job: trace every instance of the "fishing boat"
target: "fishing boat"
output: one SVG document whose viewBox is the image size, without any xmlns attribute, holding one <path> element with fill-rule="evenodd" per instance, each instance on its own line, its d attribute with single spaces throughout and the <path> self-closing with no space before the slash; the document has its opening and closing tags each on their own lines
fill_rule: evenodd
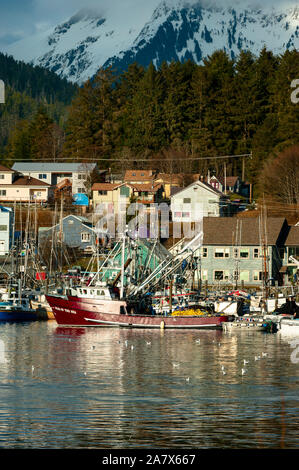
<svg viewBox="0 0 299 470">
<path fill-rule="evenodd" d="M 51 307 L 56 320 L 59 325 L 80 327 L 95 326 L 109 326 L 143 328 L 168 328 L 183 329 L 206 328 L 222 328 L 222 323 L 230 320 L 228 315 L 211 315 L 199 310 L 188 310 L 172 312 L 168 314 L 155 314 L 151 306 L 150 297 L 144 297 L 136 301 L 130 301 L 125 299 L 119 298 L 115 290 L 107 285 L 96 285 L 92 287 L 82 287 L 67 289 L 63 295 L 46 295 L 47 301 Z"/>
<path fill-rule="evenodd" d="M 19 322 L 34 321 L 39 320 L 35 310 L 30 307 L 29 299 L 21 299 L 20 302 L 13 299 L 9 299 L 4 301 L 0 301 L 0 322 Z"/>
</svg>

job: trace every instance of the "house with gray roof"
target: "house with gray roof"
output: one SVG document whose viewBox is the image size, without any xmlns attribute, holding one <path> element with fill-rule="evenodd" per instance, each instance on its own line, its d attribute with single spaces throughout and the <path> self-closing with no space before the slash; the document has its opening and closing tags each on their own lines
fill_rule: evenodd
<svg viewBox="0 0 299 470">
<path fill-rule="evenodd" d="M 73 214 L 65 217 L 58 223 L 51 227 L 40 227 L 38 235 L 39 237 L 39 243 L 51 241 L 57 242 L 61 242 L 69 247 L 78 249 L 88 251 L 96 244 L 96 233 L 89 219 L 81 216 L 73 215 Z"/>
<path fill-rule="evenodd" d="M 266 278 L 271 283 L 277 282 L 282 284 L 282 279 L 280 271 L 283 264 L 282 256 L 289 229 L 286 219 L 278 217 L 268 217 L 263 225 L 258 217 L 252 218 L 220 217 L 203 217 L 203 241 L 202 245 L 195 254 L 200 259 L 200 272 L 202 281 L 206 281 L 210 285 L 228 285 L 232 286 L 244 284 L 244 286 L 258 286 L 262 285 L 264 274 L 267 270 Z M 264 238 L 265 243 L 261 243 Z M 265 232 L 262 227 L 265 226 Z M 263 237 L 266 232 L 266 238 Z"/>
<path fill-rule="evenodd" d="M 12 168 L 15 172 L 26 175 L 46 183 L 52 186 L 55 186 L 65 180 L 69 180 L 72 185 L 72 194 L 82 193 L 86 193 L 86 186 L 85 184 L 90 174 L 95 170 L 97 170 L 97 163 L 67 163 L 45 162 L 15 162 Z"/>
</svg>

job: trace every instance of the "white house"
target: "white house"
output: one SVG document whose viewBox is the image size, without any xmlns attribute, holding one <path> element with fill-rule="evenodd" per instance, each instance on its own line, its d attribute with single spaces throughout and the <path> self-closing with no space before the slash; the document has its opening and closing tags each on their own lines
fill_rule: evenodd
<svg viewBox="0 0 299 470">
<path fill-rule="evenodd" d="M 12 245 L 13 231 L 13 222 L 14 214 L 12 208 L 8 208 L 6 207 L 0 206 L 0 257 L 8 253 Z"/>
<path fill-rule="evenodd" d="M 204 217 L 212 217 L 210 216 L 218 217 L 225 214 L 226 198 L 223 193 L 222 193 L 208 184 L 202 181 L 196 181 L 185 188 L 176 192 L 171 197 L 171 209 L 173 222 L 196 222 L 200 220 Z"/>
<path fill-rule="evenodd" d="M 44 162 L 18 162 L 13 165 L 12 170 L 39 180 L 53 186 L 65 179 L 70 181 L 72 185 L 72 194 L 85 193 L 86 191 L 85 183 L 91 172 L 97 168 L 96 163 L 60 163 L 50 162 L 52 163 Z"/>
</svg>

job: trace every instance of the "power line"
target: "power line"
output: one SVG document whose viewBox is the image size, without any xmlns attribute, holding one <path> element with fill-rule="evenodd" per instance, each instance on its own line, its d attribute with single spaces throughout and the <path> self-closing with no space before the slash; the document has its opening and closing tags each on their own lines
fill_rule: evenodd
<svg viewBox="0 0 299 470">
<path fill-rule="evenodd" d="M 179 162 L 183 160 L 184 162 L 193 161 L 209 160 L 224 159 L 236 158 L 247 157 L 252 157 L 252 153 L 248 154 L 232 155 L 219 156 L 201 157 L 182 158 L 172 159 L 145 159 L 133 158 L 115 159 L 92 157 L 84 157 L 83 159 L 84 161 L 78 162 L 78 160 L 76 161 L 74 157 L 55 158 L 55 162 L 53 159 L 44 159 L 41 161 L 47 163 L 49 162 L 54 163 L 58 163 L 58 162 L 62 163 L 68 160 L 72 160 L 74 164 L 77 162 L 82 164 L 86 163 L 86 161 L 90 161 L 94 162 L 98 161 L 113 162 L 118 162 L 122 163 L 127 162 L 145 162 L 153 164 L 156 162 L 165 162 L 172 163 Z M 24 162 L 24 159 L 14 159 L 15 162 L 20 161 Z M 31 161 L 27 163 L 35 163 L 35 161 Z"/>
</svg>

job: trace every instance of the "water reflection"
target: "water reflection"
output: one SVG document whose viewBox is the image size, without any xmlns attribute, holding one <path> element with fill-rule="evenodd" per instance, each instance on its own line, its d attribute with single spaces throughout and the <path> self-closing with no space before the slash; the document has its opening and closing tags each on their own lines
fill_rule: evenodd
<svg viewBox="0 0 299 470">
<path fill-rule="evenodd" d="M 221 447 L 225 448 L 298 447 L 298 365 L 290 361 L 290 344 L 278 335 L 266 335 L 259 332 L 246 331 L 227 333 L 218 330 L 186 331 L 104 328 L 58 328 L 54 322 L 36 323 L 29 325 L 0 325 L 0 338 L 4 340 L 7 362 L 0 367 L 0 446 L 16 448 L 190 448 Z M 244 358 L 248 361 L 243 376 Z"/>
</svg>

